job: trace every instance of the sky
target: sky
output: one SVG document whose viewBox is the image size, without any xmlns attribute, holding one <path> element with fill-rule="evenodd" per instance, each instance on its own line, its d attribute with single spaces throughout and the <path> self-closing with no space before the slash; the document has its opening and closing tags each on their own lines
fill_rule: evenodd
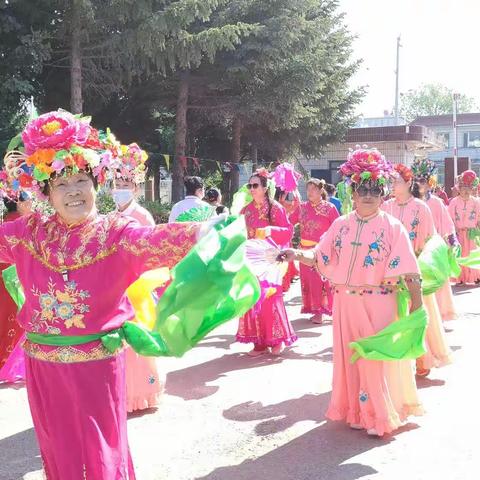
<svg viewBox="0 0 480 480">
<path fill-rule="evenodd" d="M 400 64 L 400 93 L 405 92 L 427 83 L 441 83 L 459 92 L 475 98 L 480 105 L 480 37 L 479 32 L 480 0 L 340 0 L 340 10 L 346 13 L 345 21 L 351 32 L 358 36 L 354 42 L 354 58 L 364 60 L 351 84 L 368 86 L 367 94 L 356 112 L 367 117 L 383 116 L 384 110 L 393 110 L 395 98 L 395 89 L 396 49 L 397 37 L 401 35 Z"/>
</svg>

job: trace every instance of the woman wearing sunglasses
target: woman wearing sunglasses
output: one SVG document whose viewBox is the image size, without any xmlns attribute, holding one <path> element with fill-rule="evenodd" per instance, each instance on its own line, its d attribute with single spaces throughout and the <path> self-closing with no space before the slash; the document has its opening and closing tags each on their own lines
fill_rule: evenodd
<svg viewBox="0 0 480 480">
<path fill-rule="evenodd" d="M 475 239 L 475 231 L 480 228 L 480 200 L 473 196 L 480 182 L 475 171 L 469 170 L 462 173 L 459 177 L 457 187 L 460 194 L 451 200 L 448 209 L 455 226 L 462 249 L 462 256 L 467 257 L 477 246 Z M 462 271 L 459 280 L 459 284 L 466 284 L 471 283 L 480 284 L 480 271 L 466 267 L 462 267 Z"/>
<path fill-rule="evenodd" d="M 258 356 L 271 351 L 275 355 L 281 354 L 284 347 L 293 344 L 297 338 L 288 319 L 283 300 L 283 294 L 282 285 L 262 285 L 262 298 L 258 304 L 241 318 L 236 338 L 240 343 L 254 343 L 254 348 L 249 352 L 249 356 Z M 269 182 L 268 173 L 265 169 L 258 169 L 249 180 L 247 187 L 254 199 L 241 212 L 245 217 L 248 234 L 248 238 L 269 239 L 280 247 L 288 246 L 293 234 L 293 228 L 288 219 L 285 209 L 277 201 L 270 199 L 268 186 Z"/>
<path fill-rule="evenodd" d="M 450 248 L 454 248 L 460 245 L 455 231 L 455 226 L 448 212 L 448 208 L 444 202 L 439 196 L 432 194 L 432 189 L 435 188 L 437 177 L 437 168 L 435 163 L 425 158 L 421 159 L 417 159 L 412 166 L 412 170 L 414 177 L 414 183 L 412 189 L 413 195 L 426 203 L 432 213 L 435 226 L 437 232 L 445 241 Z M 441 288 L 435 292 L 436 299 L 439 307 L 442 320 L 447 321 L 455 319 L 457 315 L 454 303 L 450 280 L 447 280 Z"/>
<path fill-rule="evenodd" d="M 365 429 L 369 435 L 380 436 L 393 431 L 402 426 L 410 415 L 419 415 L 423 413 L 418 396 L 410 360 L 386 361 L 361 359 L 351 364 L 352 351 L 349 346 L 351 342 L 377 333 L 397 319 L 397 283 L 401 277 L 405 278 L 412 299 L 411 312 L 422 306 L 420 279 L 417 262 L 406 231 L 399 221 L 380 210 L 384 186 L 391 175 L 392 167 L 377 150 L 358 149 L 351 154 L 339 171 L 351 181 L 355 208 L 353 212 L 336 219 L 313 250 L 286 250 L 280 255 L 287 260 L 297 260 L 314 267 L 332 282 L 334 289 L 333 316 L 333 385 L 330 403 L 326 416 L 331 420 L 344 421 L 354 429 Z"/>
<path fill-rule="evenodd" d="M 393 178 L 393 198 L 384 204 L 383 209 L 402 222 L 408 233 L 413 248 L 417 257 L 422 252 L 428 240 L 437 233 L 432 214 L 426 203 L 414 197 L 412 193 L 413 173 L 411 169 L 404 165 L 395 165 L 395 172 Z M 435 294 L 424 295 L 424 302 L 428 315 L 428 324 L 426 338 L 427 353 L 418 359 L 416 363 L 418 376 L 427 376 L 434 367 L 439 368 L 451 363 L 451 352 L 448 346 Z"/>
</svg>

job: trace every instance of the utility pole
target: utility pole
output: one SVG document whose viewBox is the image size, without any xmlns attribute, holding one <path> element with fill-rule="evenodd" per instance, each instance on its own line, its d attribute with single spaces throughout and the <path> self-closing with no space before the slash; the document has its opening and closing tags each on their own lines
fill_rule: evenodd
<svg viewBox="0 0 480 480">
<path fill-rule="evenodd" d="M 459 93 L 453 93 L 453 129 L 454 133 L 453 150 L 453 163 L 454 163 L 453 167 L 454 173 L 454 186 L 457 180 L 458 172 L 458 133 L 457 116 Z"/>
<path fill-rule="evenodd" d="M 396 68 L 396 72 L 395 70 L 396 77 L 395 100 L 395 107 L 394 111 L 395 117 L 395 124 L 398 125 L 399 123 L 399 73 L 400 55 L 401 39 L 400 34 L 397 39 L 397 45 Z"/>
</svg>

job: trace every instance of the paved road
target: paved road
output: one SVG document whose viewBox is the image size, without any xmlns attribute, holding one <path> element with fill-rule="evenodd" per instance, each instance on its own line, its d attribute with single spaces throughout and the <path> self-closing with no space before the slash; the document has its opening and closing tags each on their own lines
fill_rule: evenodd
<svg viewBox="0 0 480 480">
<path fill-rule="evenodd" d="M 249 347 L 233 343 L 234 323 L 222 327 L 182 359 L 163 359 L 158 363 L 166 375 L 166 392 L 160 409 L 154 413 L 132 417 L 129 421 L 130 440 L 139 480 L 353 480 L 358 478 L 396 480 L 478 480 L 480 476 L 480 443 L 478 439 L 480 428 L 479 397 L 480 289 L 463 289 L 455 293 L 462 314 L 460 319 L 448 325 L 448 339 L 455 353 L 455 364 L 432 373 L 431 377 L 420 382 L 422 398 L 428 411 L 426 415 L 407 425 L 394 437 L 370 438 L 363 432 L 352 431 L 341 424 L 326 422 L 323 415 L 328 403 L 332 368 L 331 325 L 315 326 L 299 313 L 299 285 L 295 284 L 288 297 L 288 309 L 299 337 L 298 344 L 281 358 L 263 356 L 255 359 L 242 355 Z M 0 388 L 0 480 L 41 480 L 40 463 L 24 389 Z"/>
</svg>

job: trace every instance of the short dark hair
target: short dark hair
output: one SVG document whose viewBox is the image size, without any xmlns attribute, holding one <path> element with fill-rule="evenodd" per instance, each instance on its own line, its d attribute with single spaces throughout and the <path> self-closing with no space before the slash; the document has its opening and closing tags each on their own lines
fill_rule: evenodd
<svg viewBox="0 0 480 480">
<path fill-rule="evenodd" d="M 4 199 L 3 197 L 3 203 L 8 213 L 12 213 L 17 211 L 17 202 L 16 202 L 13 200 L 5 197 Z"/>
<path fill-rule="evenodd" d="M 212 187 L 206 191 L 205 196 L 206 197 L 208 201 L 217 201 L 219 198 L 221 194 L 220 190 L 218 188 Z"/>
<path fill-rule="evenodd" d="M 195 195 L 195 194 L 198 189 L 202 189 L 204 186 L 203 180 L 200 177 L 196 176 L 187 176 L 184 180 L 184 184 L 186 191 L 186 195 Z"/>
<path fill-rule="evenodd" d="M 333 195 L 335 193 L 336 187 L 332 184 L 326 183 L 325 185 L 325 189 L 328 195 Z"/>
</svg>

